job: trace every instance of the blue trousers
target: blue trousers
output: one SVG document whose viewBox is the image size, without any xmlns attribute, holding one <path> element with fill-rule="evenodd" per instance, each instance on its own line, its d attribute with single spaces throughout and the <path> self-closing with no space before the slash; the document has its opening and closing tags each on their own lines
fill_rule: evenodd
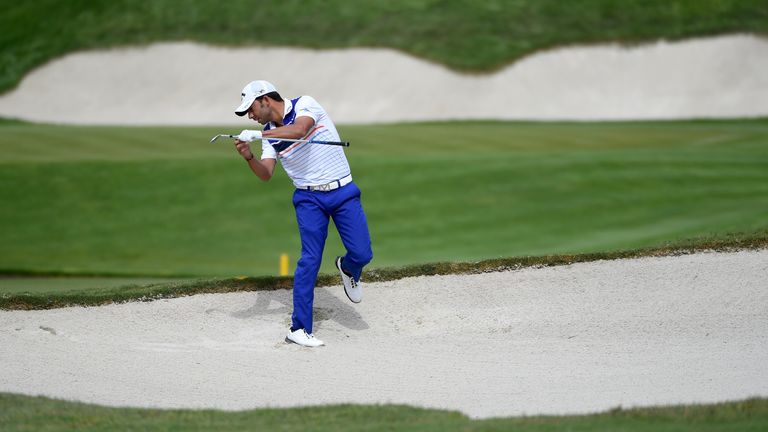
<svg viewBox="0 0 768 432">
<path fill-rule="evenodd" d="M 361 204 L 359 188 L 352 182 L 342 187 L 328 192 L 302 190 L 298 189 L 294 192 L 293 199 L 302 245 L 301 256 L 294 275 L 292 327 L 294 330 L 304 328 L 308 333 L 312 333 L 313 325 L 313 312 L 314 290 L 321 263 L 330 219 L 332 217 L 347 253 L 343 258 L 343 268 L 359 281 L 363 267 L 372 260 L 371 242 L 366 217 Z"/>
</svg>

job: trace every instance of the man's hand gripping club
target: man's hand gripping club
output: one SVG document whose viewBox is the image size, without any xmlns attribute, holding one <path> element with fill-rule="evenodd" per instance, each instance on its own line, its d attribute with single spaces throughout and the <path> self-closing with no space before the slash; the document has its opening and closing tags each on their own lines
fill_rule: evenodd
<svg viewBox="0 0 768 432">
<path fill-rule="evenodd" d="M 248 161 L 254 160 L 254 155 L 251 150 L 249 143 L 258 139 L 262 139 L 262 132 L 255 130 L 249 130 L 245 129 L 238 136 L 235 141 L 235 145 L 240 155 Z"/>
<path fill-rule="evenodd" d="M 255 156 L 250 147 L 250 142 L 257 140 L 262 139 L 262 132 L 254 130 L 243 130 L 235 141 L 235 146 L 238 152 L 248 163 L 253 172 L 263 181 L 268 181 L 272 176 L 276 162 L 276 159 L 267 159 L 261 160 L 255 159 Z"/>
</svg>

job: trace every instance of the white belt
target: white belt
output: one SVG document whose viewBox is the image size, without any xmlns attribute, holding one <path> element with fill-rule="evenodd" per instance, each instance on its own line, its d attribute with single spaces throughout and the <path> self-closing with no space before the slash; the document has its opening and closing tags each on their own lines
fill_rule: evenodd
<svg viewBox="0 0 768 432">
<path fill-rule="evenodd" d="M 310 186 L 302 186 L 297 188 L 303 190 L 318 191 L 329 191 L 337 189 L 350 183 L 352 180 L 351 174 L 340 179 L 326 184 Z"/>
</svg>

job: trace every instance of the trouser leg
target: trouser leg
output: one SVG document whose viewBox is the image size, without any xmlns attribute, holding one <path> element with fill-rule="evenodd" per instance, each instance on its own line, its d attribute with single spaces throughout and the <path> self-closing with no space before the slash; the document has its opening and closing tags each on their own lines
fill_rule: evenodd
<svg viewBox="0 0 768 432">
<path fill-rule="evenodd" d="M 327 235 L 329 216 L 313 198 L 310 192 L 297 190 L 294 196 L 294 203 L 301 240 L 302 247 L 301 256 L 294 275 L 293 300 L 294 306 L 292 317 L 292 330 L 303 328 L 309 333 L 313 332 L 313 310 L 314 290 L 318 273 L 321 265 L 323 251 Z"/>
<path fill-rule="evenodd" d="M 347 252 L 343 259 L 343 268 L 353 276 L 355 280 L 359 281 L 364 266 L 370 262 L 373 256 L 369 231 L 366 216 L 363 210 L 360 198 L 360 191 L 353 182 L 343 189 L 349 188 L 349 195 L 334 211 L 332 215 L 335 224 Z"/>
</svg>

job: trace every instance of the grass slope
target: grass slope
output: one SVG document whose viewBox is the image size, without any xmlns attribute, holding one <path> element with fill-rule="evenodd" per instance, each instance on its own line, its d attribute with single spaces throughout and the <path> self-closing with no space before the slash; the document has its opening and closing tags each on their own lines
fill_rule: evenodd
<svg viewBox="0 0 768 432">
<path fill-rule="evenodd" d="M 394 48 L 459 69 L 470 70 L 487 70 L 499 67 L 534 51 L 561 45 L 614 41 L 626 43 L 738 32 L 768 33 L 768 4 L 762 0 L 583 0 L 574 3 L 554 0 L 493 1 L 447 0 L 406 0 L 383 2 L 374 0 L 306 2 L 297 0 L 252 2 L 245 0 L 150 1 L 132 0 L 39 0 L 34 2 L 0 1 L 0 93 L 16 86 L 25 73 L 51 59 L 73 51 L 174 40 L 191 40 L 220 45 L 273 45 L 324 48 L 369 46 Z"/>
<path fill-rule="evenodd" d="M 647 247 L 689 238 L 737 232 L 750 233 L 768 229 L 768 120 L 581 124 L 492 122 L 341 127 L 342 135 L 353 143 L 347 152 L 368 214 L 374 246 L 375 268 L 448 261 L 474 261 L 492 258 L 616 251 Z M 208 143 L 216 128 L 123 128 L 55 126 L 8 123 L 0 125 L 0 201 L 7 203 L 0 217 L 0 272 L 26 274 L 198 277 L 277 274 L 279 253 L 288 252 L 295 263 L 300 246 L 291 201 L 292 186 L 282 171 L 269 183 L 259 182 L 227 143 L 212 145 Z M 343 250 L 336 232 L 331 228 L 322 271 L 332 272 L 332 257 Z"/>
<path fill-rule="evenodd" d="M 191 281 L 152 282 L 140 279 L 121 284 L 113 283 L 113 279 L 102 280 L 98 279 L 89 286 L 87 281 L 62 285 L 56 284 L 29 287 L 30 283 L 8 289 L 0 289 L 0 310 L 24 310 L 47 309 L 75 306 L 94 306 L 127 301 L 148 301 L 206 293 L 225 293 L 243 291 L 263 291 L 293 288 L 293 277 L 260 276 L 217 279 L 202 279 Z M 526 267 L 564 265 L 581 262 L 645 257 L 678 255 L 706 251 L 727 251 L 768 248 L 768 230 L 757 233 L 722 235 L 716 237 L 696 238 L 681 242 L 645 249 L 570 255 L 555 255 L 490 259 L 477 262 L 453 262 L 431 263 L 399 267 L 368 269 L 365 274 L 365 281 L 370 282 L 390 281 L 408 277 L 447 274 L 473 274 L 518 269 Z M 317 287 L 338 285 L 340 281 L 337 273 L 319 275 L 316 283 Z"/>
<path fill-rule="evenodd" d="M 425 409 L 397 405 L 369 406 L 346 405 L 283 409 L 260 409 L 236 412 L 115 408 L 37 397 L 0 393 L 0 428 L 6 432 L 27 431 L 51 431 L 172 430 L 194 431 L 199 430 L 234 431 L 258 430 L 339 431 L 363 430 L 370 431 L 522 431 L 552 431 L 557 430 L 580 431 L 723 431 L 727 430 L 758 431 L 768 429 L 768 399 L 756 399 L 716 404 L 645 408 L 624 410 L 619 408 L 603 413 L 579 416 L 502 418 L 483 420 L 472 420 L 456 412 Z"/>
</svg>

